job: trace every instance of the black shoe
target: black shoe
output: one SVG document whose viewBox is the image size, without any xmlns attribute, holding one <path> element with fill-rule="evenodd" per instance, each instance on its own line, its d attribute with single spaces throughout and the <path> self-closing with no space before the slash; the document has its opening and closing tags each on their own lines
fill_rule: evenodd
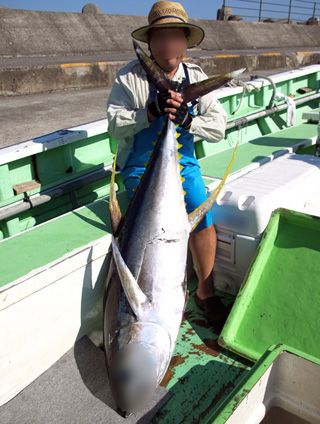
<svg viewBox="0 0 320 424">
<path fill-rule="evenodd" d="M 218 330 L 221 330 L 227 319 L 229 312 L 227 308 L 217 296 L 213 296 L 202 300 L 195 293 L 195 302 L 198 307 L 204 311 L 204 315 L 208 322 L 212 325 Z"/>
</svg>

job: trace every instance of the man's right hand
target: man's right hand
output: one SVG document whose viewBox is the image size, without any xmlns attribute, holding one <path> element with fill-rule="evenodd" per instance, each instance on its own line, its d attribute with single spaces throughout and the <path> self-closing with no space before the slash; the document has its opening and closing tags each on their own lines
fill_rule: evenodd
<svg viewBox="0 0 320 424">
<path fill-rule="evenodd" d="M 166 113 L 165 109 L 168 107 L 167 100 L 171 98 L 171 94 L 169 91 L 165 91 L 167 92 L 158 93 L 156 98 L 153 102 L 149 104 L 148 109 L 148 110 L 152 115 L 154 118 L 158 118 L 165 114 Z"/>
</svg>

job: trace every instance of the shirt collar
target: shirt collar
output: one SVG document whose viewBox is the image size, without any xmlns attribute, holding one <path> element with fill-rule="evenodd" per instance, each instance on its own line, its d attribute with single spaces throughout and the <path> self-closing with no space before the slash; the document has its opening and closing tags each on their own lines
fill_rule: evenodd
<svg viewBox="0 0 320 424">
<path fill-rule="evenodd" d="M 176 73 L 175 74 L 172 79 L 174 81 L 179 81 L 177 82 L 181 83 L 186 79 L 185 74 L 182 62 L 180 62 L 179 66 Z"/>
</svg>

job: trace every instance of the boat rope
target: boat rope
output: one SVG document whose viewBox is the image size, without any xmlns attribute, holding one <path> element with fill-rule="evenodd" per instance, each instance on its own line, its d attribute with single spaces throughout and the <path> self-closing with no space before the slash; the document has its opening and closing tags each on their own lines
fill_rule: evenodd
<svg viewBox="0 0 320 424">
<path fill-rule="evenodd" d="M 268 81 L 272 86 L 273 90 L 271 98 L 268 107 L 267 105 L 267 109 L 272 109 L 274 105 L 274 100 L 276 93 L 276 86 L 274 82 L 270 77 L 263 75 L 251 75 L 251 81 L 255 80 L 256 79 L 264 79 Z"/>
<path fill-rule="evenodd" d="M 244 97 L 246 93 L 249 93 L 254 90 L 254 91 L 258 92 L 260 91 L 260 87 L 258 87 L 252 83 L 248 82 L 244 82 L 240 80 L 232 79 L 227 85 L 233 88 L 240 87 L 238 86 L 243 87 L 243 90 L 241 98 L 239 104 L 235 110 L 230 114 L 233 115 L 240 109 Z"/>
<path fill-rule="evenodd" d="M 286 123 L 287 127 L 294 126 L 295 124 L 296 109 L 296 105 L 294 99 L 289 96 L 287 96 L 282 93 L 277 93 L 275 97 L 275 100 L 279 102 L 280 101 L 285 101 L 287 104 L 287 112 Z"/>
</svg>

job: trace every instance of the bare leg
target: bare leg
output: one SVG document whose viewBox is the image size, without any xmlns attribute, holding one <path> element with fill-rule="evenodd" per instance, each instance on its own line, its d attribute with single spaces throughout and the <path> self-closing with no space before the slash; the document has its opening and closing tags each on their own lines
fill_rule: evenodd
<svg viewBox="0 0 320 424">
<path fill-rule="evenodd" d="M 215 294 L 213 283 L 212 274 L 215 259 L 216 247 L 216 232 L 214 227 L 213 225 L 191 234 L 190 233 L 189 244 L 198 272 L 198 283 L 197 296 L 202 300 L 214 296 Z"/>
<path fill-rule="evenodd" d="M 211 226 L 195 233 L 191 233 L 189 241 L 190 248 L 196 264 L 198 272 L 198 287 L 195 298 L 195 302 L 199 308 L 204 311 L 204 315 L 209 323 L 214 326 L 216 331 L 221 331 L 222 328 L 228 316 L 228 311 L 217 295 L 216 297 L 213 283 L 212 274 L 215 259 L 216 247 L 216 234 L 214 226 L 212 224 Z"/>
</svg>

